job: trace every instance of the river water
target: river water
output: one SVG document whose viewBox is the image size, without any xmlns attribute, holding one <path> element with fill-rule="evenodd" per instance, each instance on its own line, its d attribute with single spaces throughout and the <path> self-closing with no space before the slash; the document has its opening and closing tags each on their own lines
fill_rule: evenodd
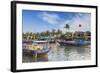
<svg viewBox="0 0 100 73">
<path fill-rule="evenodd" d="M 37 62 L 50 61 L 66 61 L 81 60 L 90 60 L 91 58 L 91 50 L 90 45 L 84 46 L 60 46 L 56 44 L 52 44 L 48 45 L 52 48 L 50 50 L 45 57 L 43 56 L 37 57 L 37 61 L 36 62 L 39 61 Z M 24 63 L 29 62 L 35 62 L 34 59 L 35 61 L 35 59 L 33 55 L 24 55 L 23 53 L 23 59 L 22 59 Z"/>
</svg>

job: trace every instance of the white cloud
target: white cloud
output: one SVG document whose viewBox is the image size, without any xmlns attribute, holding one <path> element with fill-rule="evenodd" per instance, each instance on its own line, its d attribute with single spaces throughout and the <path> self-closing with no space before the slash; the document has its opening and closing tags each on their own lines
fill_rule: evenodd
<svg viewBox="0 0 100 73">
<path fill-rule="evenodd" d="M 87 13 L 78 13 L 73 16 L 72 19 L 68 19 L 60 18 L 59 15 L 51 13 L 43 12 L 41 13 L 43 14 L 39 14 L 39 17 L 44 21 L 49 23 L 50 24 L 55 25 L 56 24 L 61 31 L 62 29 L 63 34 L 64 33 L 67 31 L 75 32 L 76 31 L 90 31 L 91 29 L 91 14 Z M 69 24 L 70 28 L 71 29 L 67 30 L 64 28 L 65 24 Z M 81 26 L 83 27 L 79 27 L 79 24 L 83 25 Z"/>
<path fill-rule="evenodd" d="M 90 31 L 91 29 L 91 15 L 89 14 L 84 14 L 80 13 L 75 16 L 70 20 L 66 20 L 61 26 L 61 30 L 64 32 L 66 31 L 63 27 L 62 26 L 66 26 L 63 24 L 69 24 L 70 28 L 69 30 L 66 30 L 69 31 L 73 32 L 78 31 Z M 83 27 L 79 27 L 79 24 L 83 25 L 81 26 Z"/>
<path fill-rule="evenodd" d="M 75 19 L 74 17 L 71 23 L 72 24 L 71 29 L 72 27 L 71 31 L 90 31 L 91 27 L 91 18 L 90 14 L 81 14 L 81 15 L 80 17 L 80 13 L 79 15 L 75 16 Z M 83 25 L 81 26 L 83 27 L 79 27 L 79 24 Z"/>
<path fill-rule="evenodd" d="M 45 12 L 44 11 L 40 17 L 44 20 L 43 21 L 49 22 L 47 23 L 51 24 L 58 24 L 60 19 L 60 17 L 56 14 L 50 14 Z"/>
</svg>

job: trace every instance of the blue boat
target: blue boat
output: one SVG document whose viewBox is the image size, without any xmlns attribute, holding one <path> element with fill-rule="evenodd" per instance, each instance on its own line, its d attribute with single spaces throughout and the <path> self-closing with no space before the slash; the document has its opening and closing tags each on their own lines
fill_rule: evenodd
<svg viewBox="0 0 100 73">
<path fill-rule="evenodd" d="M 91 41 L 86 41 L 82 39 L 76 39 L 72 41 L 68 41 L 64 40 L 58 41 L 60 45 L 66 45 L 77 46 L 81 46 L 90 45 L 91 43 Z"/>
</svg>

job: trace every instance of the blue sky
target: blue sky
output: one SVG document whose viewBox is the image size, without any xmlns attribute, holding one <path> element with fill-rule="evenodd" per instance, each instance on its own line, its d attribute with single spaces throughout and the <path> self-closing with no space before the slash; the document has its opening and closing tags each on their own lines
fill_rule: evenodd
<svg viewBox="0 0 100 73">
<path fill-rule="evenodd" d="M 90 25 L 91 27 L 91 15 L 90 13 L 86 13 L 72 12 L 58 12 L 48 11 L 44 11 L 28 10 L 23 10 L 22 13 L 23 30 L 23 32 L 39 32 L 48 31 L 46 30 L 52 31 L 52 29 L 57 29 L 55 30 L 59 29 L 63 31 L 61 32 L 65 32 L 66 30 L 67 29 L 64 29 L 65 24 L 69 24 L 70 28 L 69 30 L 66 31 L 73 31 L 72 32 L 80 30 L 83 31 L 89 31 L 91 30 Z M 78 26 L 80 23 L 82 26 L 80 29 Z"/>
</svg>

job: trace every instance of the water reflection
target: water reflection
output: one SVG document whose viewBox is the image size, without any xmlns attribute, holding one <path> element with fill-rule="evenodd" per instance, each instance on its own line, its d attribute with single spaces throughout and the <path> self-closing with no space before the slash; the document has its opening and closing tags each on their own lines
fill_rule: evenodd
<svg viewBox="0 0 100 73">
<path fill-rule="evenodd" d="M 79 46 L 81 47 L 77 46 L 59 46 L 55 44 L 50 44 L 51 48 L 49 52 L 50 53 L 44 54 L 42 54 L 37 56 L 37 60 L 35 60 L 35 55 L 27 55 L 23 54 L 23 62 L 38 62 L 53 61 L 65 61 L 80 60 L 87 60 L 91 59 L 91 50 L 90 45 L 86 46 Z"/>
</svg>

